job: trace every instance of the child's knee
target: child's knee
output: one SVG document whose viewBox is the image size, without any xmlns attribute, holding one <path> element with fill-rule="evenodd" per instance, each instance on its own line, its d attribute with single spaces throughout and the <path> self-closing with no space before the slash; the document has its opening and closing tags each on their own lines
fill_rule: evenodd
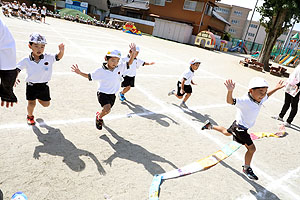
<svg viewBox="0 0 300 200">
<path fill-rule="evenodd" d="M 36 101 L 34 100 L 29 100 L 28 102 L 28 106 L 35 106 L 36 105 Z"/>
<path fill-rule="evenodd" d="M 50 105 L 50 101 L 43 101 L 39 100 L 39 103 L 44 107 L 49 107 Z"/>
<path fill-rule="evenodd" d="M 256 148 L 254 144 L 248 146 L 248 150 L 250 153 L 254 153 L 256 150 Z"/>
</svg>

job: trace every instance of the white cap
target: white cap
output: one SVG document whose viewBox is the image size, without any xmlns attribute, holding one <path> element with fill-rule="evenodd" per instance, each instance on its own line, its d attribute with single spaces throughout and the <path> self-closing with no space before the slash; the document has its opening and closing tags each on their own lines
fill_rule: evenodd
<svg viewBox="0 0 300 200">
<path fill-rule="evenodd" d="M 114 50 L 112 51 L 108 51 L 106 55 L 107 56 L 112 57 L 116 57 L 121 58 L 121 52 L 118 50 Z"/>
<path fill-rule="evenodd" d="M 190 64 L 192 65 L 196 63 L 200 63 L 201 65 L 201 63 L 200 59 L 196 58 L 192 58 L 189 63 Z"/>
<path fill-rule="evenodd" d="M 39 44 L 47 44 L 45 37 L 38 33 L 33 33 L 30 35 L 29 42 L 31 42 Z"/>
<path fill-rule="evenodd" d="M 265 79 L 264 79 L 260 77 L 255 77 L 250 80 L 248 88 L 250 89 L 257 88 L 268 87 L 268 84 Z"/>
</svg>

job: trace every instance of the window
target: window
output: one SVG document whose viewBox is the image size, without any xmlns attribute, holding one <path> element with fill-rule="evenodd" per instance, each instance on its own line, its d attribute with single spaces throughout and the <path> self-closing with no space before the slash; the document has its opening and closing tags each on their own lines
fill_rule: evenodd
<svg viewBox="0 0 300 200">
<path fill-rule="evenodd" d="M 229 10 L 224 8 L 216 7 L 213 9 L 217 12 L 225 14 L 229 14 Z"/>
<path fill-rule="evenodd" d="M 237 25 L 241 22 L 238 20 L 233 20 L 235 19 L 231 20 L 232 25 L 233 24 L 237 24 Z"/>
<path fill-rule="evenodd" d="M 232 33 L 236 33 L 236 30 L 231 28 L 229 28 L 229 32 Z"/>
<path fill-rule="evenodd" d="M 213 7 L 209 5 L 206 6 L 205 14 L 211 16 L 212 14 Z"/>
<path fill-rule="evenodd" d="M 198 1 L 193 1 L 185 0 L 183 9 L 185 10 L 189 10 L 194 11 L 196 10 L 197 2 Z"/>
<path fill-rule="evenodd" d="M 165 6 L 165 1 L 167 0 L 154 0 L 154 5 Z"/>
<path fill-rule="evenodd" d="M 248 33 L 248 36 L 253 37 L 256 35 L 253 33 Z"/>
<path fill-rule="evenodd" d="M 240 11 L 236 11 L 235 9 L 234 14 L 237 16 L 242 16 L 242 12 Z"/>
<path fill-rule="evenodd" d="M 165 0 L 165 2 L 172 2 L 172 0 Z"/>
<path fill-rule="evenodd" d="M 257 29 L 258 25 L 254 24 L 250 24 L 250 27 L 253 28 Z"/>
</svg>

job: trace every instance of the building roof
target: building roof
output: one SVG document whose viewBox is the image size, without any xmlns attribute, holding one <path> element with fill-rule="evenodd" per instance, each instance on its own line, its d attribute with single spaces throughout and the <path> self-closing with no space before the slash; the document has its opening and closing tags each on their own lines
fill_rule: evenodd
<svg viewBox="0 0 300 200">
<path fill-rule="evenodd" d="M 131 8 L 141 10 L 148 10 L 149 8 L 149 2 L 142 2 L 136 1 L 138 2 L 134 2 L 128 3 L 123 5 L 122 7 Z"/>
<path fill-rule="evenodd" d="M 213 11 L 212 14 L 212 16 L 225 23 L 230 26 L 232 25 L 225 19 L 215 11 Z"/>
</svg>

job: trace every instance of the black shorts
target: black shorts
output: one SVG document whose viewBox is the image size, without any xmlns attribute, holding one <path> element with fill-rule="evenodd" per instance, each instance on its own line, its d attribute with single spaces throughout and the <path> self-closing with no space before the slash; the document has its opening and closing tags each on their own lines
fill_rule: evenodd
<svg viewBox="0 0 300 200">
<path fill-rule="evenodd" d="M 42 15 L 41 13 L 41 17 L 44 18 L 47 16 L 43 14 Z"/>
<path fill-rule="evenodd" d="M 125 87 L 129 86 L 134 87 L 135 79 L 135 77 L 126 76 L 122 78 L 124 78 L 124 79 L 121 85 L 121 87 Z"/>
<path fill-rule="evenodd" d="M 116 96 L 115 94 L 109 94 L 103 93 L 98 91 L 97 93 L 98 101 L 102 107 L 107 104 L 110 104 L 111 106 L 112 108 L 115 102 Z"/>
<path fill-rule="evenodd" d="M 248 134 L 247 129 L 244 128 L 236 124 L 236 122 L 235 120 L 228 130 L 226 131 L 228 132 L 232 134 L 233 134 L 233 140 L 243 145 L 247 144 L 249 146 L 253 144 L 253 142 L 250 136 L 250 134 Z"/>
<path fill-rule="evenodd" d="M 17 102 L 17 98 L 13 92 L 13 87 L 15 83 L 17 75 L 17 70 L 15 69 L 13 70 L 0 70 L 0 96 L 2 101 L 11 102 Z"/>
<path fill-rule="evenodd" d="M 36 13 L 32 13 L 31 16 L 36 17 L 37 14 Z"/>
<path fill-rule="evenodd" d="M 38 99 L 44 101 L 49 101 L 51 100 L 50 96 L 50 92 L 49 87 L 47 83 L 26 83 L 26 99 L 29 100 L 34 100 Z"/>
<path fill-rule="evenodd" d="M 18 12 L 18 9 L 13 9 L 13 12 Z"/>
<path fill-rule="evenodd" d="M 182 96 L 186 93 L 192 93 L 192 89 L 191 85 L 184 85 L 184 89 L 185 93 L 183 94 L 180 93 L 181 87 L 181 83 L 179 80 L 177 83 L 177 96 Z"/>
<path fill-rule="evenodd" d="M 25 11 L 21 11 L 21 12 L 24 16 L 26 13 Z"/>
</svg>

